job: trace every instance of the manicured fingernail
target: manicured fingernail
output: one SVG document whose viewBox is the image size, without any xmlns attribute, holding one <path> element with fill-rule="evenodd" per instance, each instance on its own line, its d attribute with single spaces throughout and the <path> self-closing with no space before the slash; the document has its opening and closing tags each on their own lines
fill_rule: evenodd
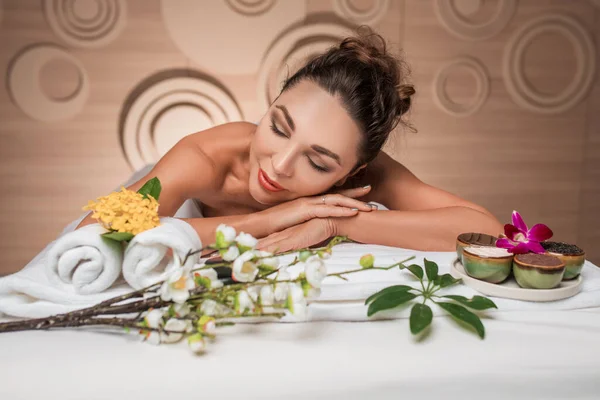
<svg viewBox="0 0 600 400">
<path fill-rule="evenodd" d="M 350 210 L 354 211 L 358 211 L 358 208 L 353 208 Z"/>
<path fill-rule="evenodd" d="M 371 185 L 367 185 L 363 187 L 363 189 L 367 189 L 370 188 Z"/>
<path fill-rule="evenodd" d="M 370 204 L 370 207 L 376 209 L 378 209 L 378 206 L 374 204 Z"/>
</svg>

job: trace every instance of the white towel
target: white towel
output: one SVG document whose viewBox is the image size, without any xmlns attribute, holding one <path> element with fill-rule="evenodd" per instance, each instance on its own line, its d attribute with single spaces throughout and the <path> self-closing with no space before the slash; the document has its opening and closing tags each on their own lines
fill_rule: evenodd
<svg viewBox="0 0 600 400">
<path fill-rule="evenodd" d="M 50 249 L 44 270 L 51 285 L 67 293 L 82 294 L 92 294 L 101 292 L 107 289 L 116 281 L 120 274 L 123 260 L 123 245 L 119 242 L 101 237 L 101 234 L 108 232 L 104 227 L 96 223 L 68 233 L 60 237 Z"/>
<path fill-rule="evenodd" d="M 364 306 L 364 300 L 371 295 L 389 286 L 403 284 L 419 288 L 421 283 L 408 271 L 394 268 L 386 271 L 376 270 L 361 271 L 347 276 L 348 282 L 334 277 L 329 277 L 324 280 L 319 297 L 311 301 L 304 317 L 285 316 L 282 320 L 286 322 L 313 321 L 365 321 L 373 319 L 393 319 L 408 318 L 410 314 L 410 307 L 402 307 L 392 310 L 381 312 L 372 317 L 367 317 L 368 306 Z M 359 268 L 358 261 L 363 254 L 372 253 L 375 257 L 375 266 L 386 266 L 396 263 L 414 255 L 414 259 L 406 263 L 424 266 L 424 258 L 436 262 L 439 268 L 439 274 L 449 273 L 452 263 L 456 258 L 456 252 L 426 252 L 385 246 L 344 243 L 334 247 L 332 257 L 326 261 L 328 273 L 339 272 Z M 600 268 L 587 260 L 581 272 L 583 281 L 581 292 L 567 299 L 549 302 L 533 302 L 488 296 L 497 306 L 499 311 L 536 311 L 569 310 L 600 307 Z M 441 290 L 437 294 L 446 295 L 446 294 L 461 295 L 469 298 L 482 294 L 462 283 Z M 302 271 L 302 267 L 293 266 L 287 269 L 294 278 Z M 434 305 L 432 307 L 434 315 L 445 315 L 445 311 Z M 282 265 L 292 260 L 295 254 L 282 256 Z M 492 309 L 485 312 L 492 315 L 496 310 Z"/>
<path fill-rule="evenodd" d="M 191 225 L 184 221 L 176 218 L 163 217 L 159 226 L 136 235 L 130 242 L 126 249 L 123 264 L 123 275 L 126 281 L 135 289 L 140 289 L 165 279 L 174 266 L 174 258 L 166 254 L 169 247 L 179 255 L 181 262 L 185 258 L 188 252 L 199 250 L 203 247 L 198 235 Z M 196 254 L 189 257 L 185 264 L 192 266 L 198 262 L 201 254 Z"/>
<path fill-rule="evenodd" d="M 64 290 L 68 285 L 58 288 L 52 284 L 45 270 L 49 254 L 54 245 L 61 239 L 66 237 L 66 233 L 58 239 L 50 243 L 19 272 L 0 278 L 0 316 L 4 315 L 22 318 L 39 318 L 72 311 L 96 304 L 106 299 L 130 292 L 132 288 L 119 277 L 112 286 L 99 293 L 91 294 L 80 294 L 72 290 Z"/>
</svg>

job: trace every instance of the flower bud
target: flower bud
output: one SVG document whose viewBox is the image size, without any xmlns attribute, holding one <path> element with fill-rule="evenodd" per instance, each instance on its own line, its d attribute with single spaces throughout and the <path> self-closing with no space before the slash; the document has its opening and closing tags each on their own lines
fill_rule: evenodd
<svg viewBox="0 0 600 400">
<path fill-rule="evenodd" d="M 204 339 L 200 333 L 195 333 L 197 334 L 189 335 L 187 339 L 189 348 L 194 352 L 196 353 L 200 353 L 204 351 L 205 349 L 205 343 Z"/>
<path fill-rule="evenodd" d="M 364 254 L 360 259 L 359 263 L 361 267 L 365 269 L 372 268 L 374 265 L 374 256 L 371 254 Z"/>
</svg>

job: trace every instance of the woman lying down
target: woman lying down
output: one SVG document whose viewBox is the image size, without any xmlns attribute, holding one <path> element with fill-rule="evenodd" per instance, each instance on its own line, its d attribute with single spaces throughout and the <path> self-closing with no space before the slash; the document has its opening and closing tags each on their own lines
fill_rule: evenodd
<svg viewBox="0 0 600 400">
<path fill-rule="evenodd" d="M 486 209 L 421 181 L 405 167 L 381 150 L 389 135 L 399 123 L 407 125 L 403 118 L 410 108 L 414 87 L 405 82 L 405 63 L 387 53 L 384 38 L 368 32 L 348 38 L 310 61 L 286 81 L 281 91 L 259 123 L 231 122 L 186 136 L 161 158 L 148 174 L 127 188 L 136 192 L 149 179 L 157 176 L 162 184 L 159 216 L 173 216 L 187 199 L 194 199 L 201 204 L 204 218 L 183 219 L 195 229 L 203 243 L 212 243 L 217 225 L 226 224 L 260 239 L 256 248 L 268 251 L 287 251 L 319 244 L 336 235 L 343 235 L 356 242 L 432 251 L 453 251 L 457 235 L 464 232 L 479 232 L 497 235 L 504 229 L 499 221 Z M 97 222 L 88 215 L 78 227 Z M 388 210 L 379 210 L 368 202 L 383 204 Z"/>
</svg>

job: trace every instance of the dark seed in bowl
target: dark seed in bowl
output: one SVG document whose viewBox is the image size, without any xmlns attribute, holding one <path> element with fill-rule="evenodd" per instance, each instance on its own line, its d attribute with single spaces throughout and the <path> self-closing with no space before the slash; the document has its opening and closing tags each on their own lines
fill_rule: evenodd
<svg viewBox="0 0 600 400">
<path fill-rule="evenodd" d="M 542 247 L 547 251 L 564 255 L 583 255 L 584 251 L 580 248 L 578 246 L 562 242 L 546 241 L 541 243 Z"/>
</svg>

